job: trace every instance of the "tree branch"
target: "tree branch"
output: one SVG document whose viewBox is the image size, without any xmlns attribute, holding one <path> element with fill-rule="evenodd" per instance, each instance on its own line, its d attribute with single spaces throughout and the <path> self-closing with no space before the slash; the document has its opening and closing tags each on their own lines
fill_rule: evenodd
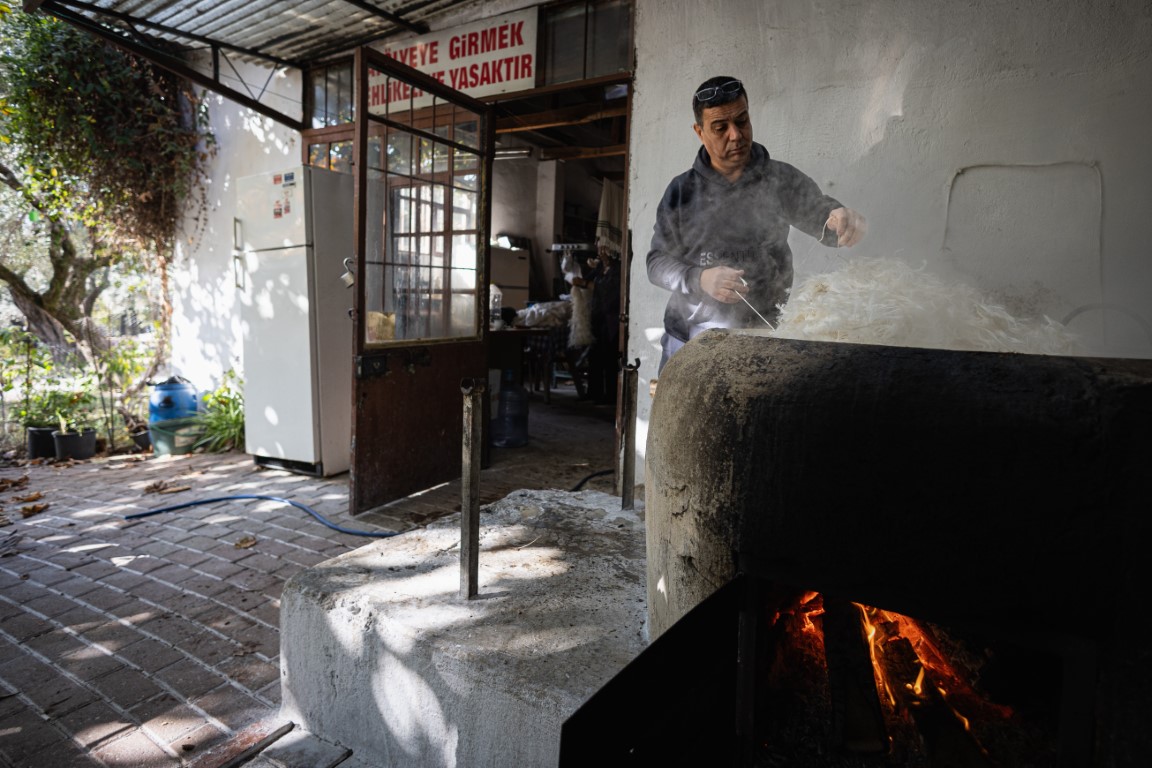
<svg viewBox="0 0 1152 768">
<path fill-rule="evenodd" d="M 11 292 L 21 294 L 28 297 L 35 297 L 39 300 L 39 294 L 32 290 L 21 275 L 0 262 L 0 280 L 8 284 Z"/>
<path fill-rule="evenodd" d="M 22 199 L 48 220 L 52 221 L 55 218 L 45 212 L 40 201 L 26 186 L 15 172 L 4 163 L 0 161 L 0 181 L 20 195 Z"/>
</svg>

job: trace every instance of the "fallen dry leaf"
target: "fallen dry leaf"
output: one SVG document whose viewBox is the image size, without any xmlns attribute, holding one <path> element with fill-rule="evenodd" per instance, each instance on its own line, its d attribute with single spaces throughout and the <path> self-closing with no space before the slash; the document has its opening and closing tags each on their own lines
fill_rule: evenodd
<svg viewBox="0 0 1152 768">
<path fill-rule="evenodd" d="M 26 495 L 13 497 L 12 500 L 18 503 L 28 503 L 38 501 L 44 497 L 42 492 L 37 491 Z"/>
<path fill-rule="evenodd" d="M 168 487 L 168 482 L 164 480 L 159 480 L 146 486 L 143 490 L 143 494 L 153 493 L 157 493 Z"/>
<path fill-rule="evenodd" d="M 240 549 L 245 549 L 250 548 L 257 543 L 257 539 L 253 536 L 246 536 L 235 542 L 234 547 Z"/>
<path fill-rule="evenodd" d="M 176 493 L 189 490 L 191 489 L 191 486 L 177 486 L 160 489 L 158 492 L 160 494 L 167 494 Z"/>
<path fill-rule="evenodd" d="M 12 490 L 16 490 L 27 486 L 29 479 L 29 475 L 23 475 L 22 477 L 13 479 L 9 478 L 0 478 L 0 492 L 4 492 Z"/>
<path fill-rule="evenodd" d="M 241 644 L 242 647 L 232 652 L 232 656 L 239 657 L 253 654 L 259 646 L 259 644 L 252 641 L 247 641 Z"/>
<path fill-rule="evenodd" d="M 48 503 L 43 503 L 39 504 L 30 504 L 20 508 L 22 517 L 26 519 L 47 509 L 51 505 Z"/>
</svg>

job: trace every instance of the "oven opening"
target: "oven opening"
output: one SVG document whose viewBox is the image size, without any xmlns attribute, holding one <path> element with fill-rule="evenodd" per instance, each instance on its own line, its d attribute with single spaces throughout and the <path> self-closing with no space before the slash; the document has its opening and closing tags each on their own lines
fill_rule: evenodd
<svg viewBox="0 0 1152 768">
<path fill-rule="evenodd" d="M 1086 645 L 1072 638 L 1000 628 L 947 625 L 811 591 L 793 591 L 782 599 L 755 599 L 746 604 L 743 635 L 741 674 L 751 676 L 738 707 L 751 743 L 743 745 L 747 765 L 830 766 L 1051 766 L 1085 764 L 1091 760 L 1093 688 L 1075 684 L 1094 677 L 1095 656 Z M 773 595 L 779 592 L 768 583 L 752 586 L 753 595 Z"/>
</svg>

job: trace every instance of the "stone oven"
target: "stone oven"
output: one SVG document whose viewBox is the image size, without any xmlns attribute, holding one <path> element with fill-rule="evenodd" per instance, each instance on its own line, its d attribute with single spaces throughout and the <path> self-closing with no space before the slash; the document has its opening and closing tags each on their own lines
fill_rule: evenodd
<svg viewBox="0 0 1152 768">
<path fill-rule="evenodd" d="M 783 340 L 715 330 L 684 347 L 663 370 L 653 407 L 646 458 L 648 606 L 652 644 L 634 664 L 571 719 L 572 731 L 592 725 L 615 755 L 717 755 L 719 765 L 1031 765 L 1115 767 L 1146 764 L 1152 741 L 1152 651 L 1140 616 L 1148 602 L 1152 458 L 1152 361 L 1055 357 Z M 947 713 L 942 729 L 920 721 L 931 697 L 884 695 L 881 671 L 863 687 L 844 684 L 861 652 L 851 649 L 877 608 L 925 629 L 931 648 L 959 662 L 966 651 L 993 655 L 1010 669 L 1028 671 L 1027 698 L 1043 700 L 1035 729 L 1044 744 L 983 737 L 996 725 L 968 722 L 989 714 L 1009 733 L 1022 733 L 1020 696 L 1001 701 L 984 680 L 949 671 L 968 699 L 930 670 L 936 706 Z M 830 689 L 829 722 L 808 730 L 792 755 L 772 752 L 781 710 L 804 710 L 803 700 Z M 790 628 L 813 622 L 826 634 L 815 653 L 787 635 Z M 628 726 L 613 728 L 594 706 L 632 713 Z M 964 746 L 950 746 L 951 719 L 964 723 Z M 891 719 L 901 710 L 917 715 L 911 731 Z M 904 634 L 885 613 L 888 643 Z M 928 668 L 926 660 L 910 657 L 911 670 Z M 877 722 L 860 733 L 859 723 L 874 714 Z M 805 694 L 780 689 L 790 684 L 811 688 Z M 652 737 L 677 746 L 653 749 Z M 620 758 L 615 764 L 653 764 Z M 824 605 L 805 614 L 805 603 Z"/>
</svg>

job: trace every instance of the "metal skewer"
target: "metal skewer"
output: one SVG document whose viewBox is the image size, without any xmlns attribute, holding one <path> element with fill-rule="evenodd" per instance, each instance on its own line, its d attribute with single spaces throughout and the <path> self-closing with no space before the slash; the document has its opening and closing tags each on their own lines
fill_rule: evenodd
<svg viewBox="0 0 1152 768">
<path fill-rule="evenodd" d="M 775 327 L 762 315 L 759 312 L 756 308 L 751 305 L 744 295 L 737 292 L 737 294 L 744 302 L 756 315 L 760 319 L 769 327 L 769 329 L 774 331 Z M 745 287 L 749 287 L 747 282 L 743 277 L 739 277 L 741 282 Z"/>
</svg>

